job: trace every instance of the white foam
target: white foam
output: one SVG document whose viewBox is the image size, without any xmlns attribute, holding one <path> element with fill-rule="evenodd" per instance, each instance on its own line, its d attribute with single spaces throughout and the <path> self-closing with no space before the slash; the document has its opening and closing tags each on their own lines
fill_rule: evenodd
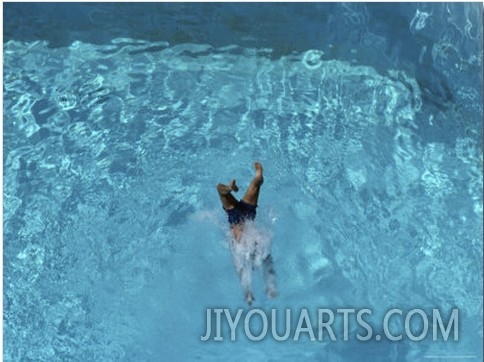
<svg viewBox="0 0 484 362">
<path fill-rule="evenodd" d="M 231 236 L 230 245 L 230 249 L 234 257 L 234 261 L 237 268 L 242 267 L 260 267 L 263 261 L 270 253 L 270 248 L 272 236 L 270 231 L 256 226 L 253 222 L 247 221 L 249 222 L 245 222 L 243 231 L 239 240 L 235 241 Z"/>
</svg>

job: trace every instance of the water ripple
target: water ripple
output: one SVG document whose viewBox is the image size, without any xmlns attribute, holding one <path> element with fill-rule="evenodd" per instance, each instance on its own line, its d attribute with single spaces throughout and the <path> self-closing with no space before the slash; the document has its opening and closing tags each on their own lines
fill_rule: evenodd
<svg viewBox="0 0 484 362">
<path fill-rule="evenodd" d="M 430 117 L 417 80 L 399 71 L 380 72 L 371 67 L 324 59 L 322 51 L 314 50 L 271 59 L 268 51 L 235 47 L 216 49 L 208 45 L 184 44 L 173 46 L 123 38 L 101 46 L 76 42 L 68 48 L 51 49 L 43 42 L 28 44 L 11 41 L 5 44 L 5 159 L 4 197 L 6 281 L 6 323 L 10 341 L 22 326 L 16 320 L 43 320 L 54 349 L 33 346 L 39 358 L 72 357 L 66 346 L 77 342 L 70 335 L 84 335 L 86 346 L 106 346 L 85 355 L 123 359 L 126 348 L 122 338 L 112 333 L 113 326 L 126 325 L 126 336 L 136 324 L 136 316 L 121 321 L 119 315 L 143 315 L 131 309 L 143 293 L 147 300 L 161 300 L 160 281 L 170 291 L 184 279 L 172 270 L 197 280 L 189 271 L 173 263 L 187 257 L 189 240 L 180 240 L 190 215 L 214 207 L 218 201 L 212 185 L 235 175 L 251 179 L 250 163 L 257 158 L 268 166 L 263 205 L 267 205 L 273 225 L 280 249 L 289 250 L 287 260 L 281 260 L 281 274 L 291 275 L 288 292 L 298 296 L 305 286 L 328 288 L 325 302 L 350 304 L 356 294 L 363 304 L 384 305 L 437 302 L 441 305 L 458 305 L 470 316 L 479 315 L 480 298 L 478 265 L 482 252 L 479 228 L 482 224 L 482 146 L 473 136 L 449 132 L 444 140 L 428 139 L 426 119 L 453 123 L 445 108 Z M 29 359 L 30 353 L 18 346 L 8 354 Z M 472 91 L 462 88 L 458 96 L 464 100 L 477 97 Z M 348 21 L 364 25 L 366 18 L 354 17 L 349 6 Z M 31 326 L 27 333 L 38 342 L 41 329 Z M 196 232 L 197 244 L 211 242 L 204 233 Z M 162 319 L 168 317 L 156 306 L 146 307 Z M 37 282 L 52 293 L 38 293 Z M 39 310 L 53 310 L 47 319 Z M 102 309 L 114 302 L 116 311 Z M 125 343 L 134 344 L 137 336 Z"/>
</svg>

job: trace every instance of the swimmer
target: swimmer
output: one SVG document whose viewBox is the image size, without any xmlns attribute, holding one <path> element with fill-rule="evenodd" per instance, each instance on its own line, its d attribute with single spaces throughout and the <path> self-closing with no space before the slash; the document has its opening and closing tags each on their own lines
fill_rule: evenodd
<svg viewBox="0 0 484 362">
<path fill-rule="evenodd" d="M 247 303 L 251 305 L 255 299 L 250 289 L 251 276 L 251 272 L 262 265 L 266 293 L 270 298 L 274 298 L 278 295 L 275 285 L 275 274 L 272 257 L 269 250 L 264 250 L 265 243 L 257 238 L 253 230 L 249 232 L 246 226 L 255 219 L 257 204 L 259 196 L 260 188 L 263 183 L 263 170 L 262 165 L 258 162 L 254 162 L 255 174 L 243 198 L 239 201 L 233 196 L 231 192 L 238 192 L 238 187 L 234 178 L 228 185 L 218 184 L 217 189 L 223 208 L 227 214 L 233 238 L 231 241 L 231 250 L 235 266 L 241 282 Z"/>
</svg>

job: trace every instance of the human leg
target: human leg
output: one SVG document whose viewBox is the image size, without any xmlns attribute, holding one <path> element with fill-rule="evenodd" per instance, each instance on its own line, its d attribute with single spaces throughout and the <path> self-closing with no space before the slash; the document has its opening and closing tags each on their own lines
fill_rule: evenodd
<svg viewBox="0 0 484 362">
<path fill-rule="evenodd" d="M 274 298 L 278 295 L 275 280 L 275 273 L 272 256 L 269 254 L 264 260 L 262 266 L 262 270 L 266 293 L 270 298 Z"/>
<path fill-rule="evenodd" d="M 235 180 L 231 180 L 231 181 L 228 186 L 221 183 L 220 182 L 217 186 L 217 190 L 224 209 L 229 210 L 233 209 L 237 204 L 238 202 L 236 198 L 231 194 L 231 190 L 237 192 L 238 190 Z"/>
<path fill-rule="evenodd" d="M 255 175 L 250 184 L 245 194 L 242 199 L 242 200 L 251 205 L 256 206 L 258 201 L 259 196 L 260 188 L 263 183 L 263 170 L 262 165 L 258 162 L 254 162 Z"/>
</svg>

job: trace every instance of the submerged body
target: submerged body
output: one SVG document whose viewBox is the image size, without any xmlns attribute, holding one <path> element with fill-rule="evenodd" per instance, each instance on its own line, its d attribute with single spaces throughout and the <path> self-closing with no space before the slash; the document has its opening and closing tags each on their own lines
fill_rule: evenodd
<svg viewBox="0 0 484 362">
<path fill-rule="evenodd" d="M 232 236 L 230 248 L 235 266 L 241 282 L 244 292 L 246 300 L 250 306 L 254 299 L 251 289 L 251 275 L 253 270 L 262 267 L 267 296 L 273 298 L 278 294 L 275 285 L 275 272 L 273 266 L 272 256 L 270 254 L 270 246 L 266 238 L 262 238 L 260 232 L 255 228 L 253 223 L 256 215 L 256 211 L 260 188 L 263 183 L 263 170 L 260 163 L 256 162 L 254 163 L 255 175 L 249 186 L 247 192 L 239 202 L 231 193 L 232 191 L 236 192 L 239 190 L 234 179 L 228 185 L 218 184 L 217 188 L 223 207 L 227 214 L 231 230 Z"/>
</svg>

